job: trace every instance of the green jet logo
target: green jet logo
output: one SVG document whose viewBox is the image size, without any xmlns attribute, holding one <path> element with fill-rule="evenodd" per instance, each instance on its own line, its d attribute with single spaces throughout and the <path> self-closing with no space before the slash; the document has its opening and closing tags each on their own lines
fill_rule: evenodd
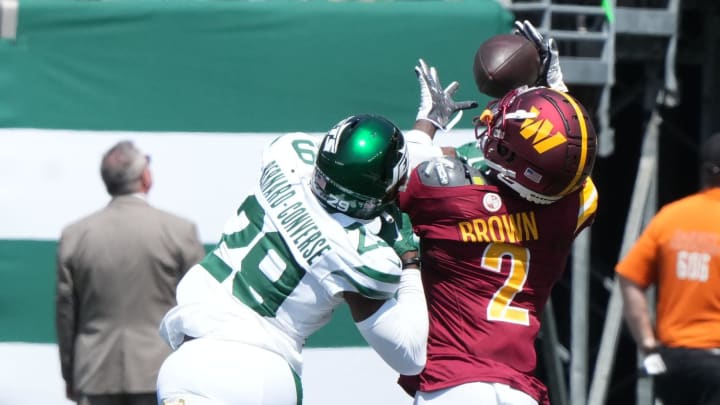
<svg viewBox="0 0 720 405">
<path fill-rule="evenodd" d="M 562 144 L 567 142 L 566 137 L 558 131 L 552 134 L 554 127 L 552 123 L 545 119 L 535 120 L 532 118 L 526 118 L 522 124 L 520 134 L 526 139 L 531 140 L 534 148 L 538 153 L 542 154 Z M 531 111 L 535 117 L 539 117 L 539 110 L 532 106 Z"/>
</svg>

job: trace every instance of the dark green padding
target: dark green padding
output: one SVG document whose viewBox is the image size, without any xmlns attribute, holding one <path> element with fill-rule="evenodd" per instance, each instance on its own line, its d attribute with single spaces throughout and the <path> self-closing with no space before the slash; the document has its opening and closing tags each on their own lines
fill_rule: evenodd
<svg viewBox="0 0 720 405">
<path fill-rule="evenodd" d="M 411 126 L 416 115 L 419 91 L 413 69 L 420 56 L 439 69 L 441 81 L 459 80 L 461 84 L 456 99 L 480 98 L 481 105 L 488 101 L 475 90 L 471 68 L 476 48 L 489 36 L 510 31 L 513 16 L 495 0 L 449 1 L 385 1 L 371 2 L 277 1 L 257 2 L 206 0 L 132 0 L 116 1 L 26 0 L 20 2 L 17 41 L 0 40 L 0 96 L 0 127 L 18 127 L 107 130 L 273 132 L 294 131 L 324 131 L 350 113 L 372 113 L 384 115 L 403 129 Z M 472 127 L 469 115 L 458 127 Z"/>
</svg>

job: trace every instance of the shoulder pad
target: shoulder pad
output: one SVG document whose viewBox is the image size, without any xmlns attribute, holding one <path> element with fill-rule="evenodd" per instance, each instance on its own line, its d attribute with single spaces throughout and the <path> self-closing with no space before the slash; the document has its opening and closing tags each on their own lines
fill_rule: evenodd
<svg viewBox="0 0 720 405">
<path fill-rule="evenodd" d="M 450 157 L 438 157 L 421 163 L 417 168 L 419 177 L 422 184 L 430 186 L 450 187 L 474 184 L 479 184 L 474 180 L 477 178 L 482 178 L 482 174 L 477 170 L 471 167 L 461 159 Z"/>
</svg>

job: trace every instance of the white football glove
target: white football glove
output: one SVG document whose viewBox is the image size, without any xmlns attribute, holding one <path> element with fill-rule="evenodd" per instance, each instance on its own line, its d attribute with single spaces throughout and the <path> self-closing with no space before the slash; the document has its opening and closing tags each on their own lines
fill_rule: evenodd
<svg viewBox="0 0 720 405">
<path fill-rule="evenodd" d="M 467 101 L 455 102 L 452 97 L 459 87 L 459 83 L 454 81 L 444 89 L 441 84 L 435 67 L 429 67 L 423 59 L 419 59 L 419 63 L 415 68 L 420 88 L 420 104 L 416 120 L 429 120 L 436 128 L 448 131 L 462 118 L 462 110 L 467 109 L 476 108 L 478 104 L 474 101 Z"/>
<path fill-rule="evenodd" d="M 542 70 L 536 84 L 546 86 L 559 91 L 568 92 L 568 89 L 563 80 L 563 76 L 559 60 L 559 53 L 557 45 L 553 38 L 544 39 L 543 37 L 529 21 L 526 20 L 522 22 L 515 20 L 513 33 L 517 35 L 522 35 L 533 43 L 537 49 L 541 58 Z"/>
</svg>

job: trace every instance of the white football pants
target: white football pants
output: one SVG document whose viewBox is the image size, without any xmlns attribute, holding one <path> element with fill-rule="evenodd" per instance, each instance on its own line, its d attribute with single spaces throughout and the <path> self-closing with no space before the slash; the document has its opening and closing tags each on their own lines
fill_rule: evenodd
<svg viewBox="0 0 720 405">
<path fill-rule="evenodd" d="M 244 343 L 203 338 L 197 338 L 184 343 L 165 360 L 159 372 L 157 387 L 159 404 L 171 405 L 175 404 L 194 405 L 296 405 L 301 403 L 302 391 L 300 380 L 283 357 L 275 353 Z"/>
<path fill-rule="evenodd" d="M 427 404 L 436 405 L 471 405 L 475 404 L 488 405 L 538 405 L 538 402 L 529 395 L 519 390 L 512 388 L 505 384 L 495 383 L 472 382 L 440 390 L 429 392 L 418 391 L 415 396 L 414 405 L 423 405 Z"/>
</svg>

